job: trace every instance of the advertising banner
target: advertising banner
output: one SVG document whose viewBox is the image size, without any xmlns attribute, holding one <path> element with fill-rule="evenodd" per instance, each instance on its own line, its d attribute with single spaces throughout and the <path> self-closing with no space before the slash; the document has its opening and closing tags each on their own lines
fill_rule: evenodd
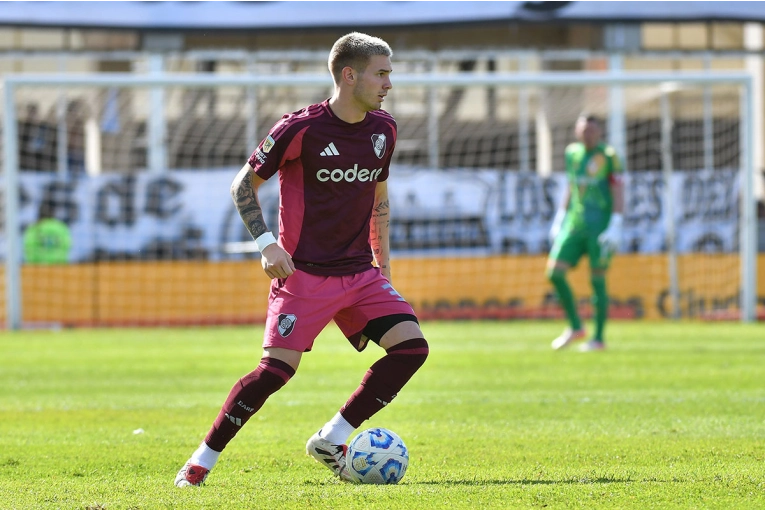
<svg viewBox="0 0 765 510">
<path fill-rule="evenodd" d="M 73 240 L 70 262 L 84 262 L 100 260 L 235 259 L 255 255 L 244 250 L 229 249 L 233 244 L 251 241 L 235 209 L 229 191 L 236 169 L 199 171 L 175 171 L 160 175 L 144 173 L 128 176 L 108 175 L 62 179 L 50 174 L 21 173 L 20 230 L 37 220 L 40 203 L 52 203 L 54 215 L 69 225 Z M 392 252 L 407 255 L 541 254 L 549 251 L 548 231 L 566 187 L 565 175 L 558 174 L 546 179 L 532 173 L 486 170 L 437 170 L 398 167 L 392 170 L 389 187 L 392 212 L 391 241 Z M 676 172 L 669 183 L 678 252 L 734 253 L 738 248 L 739 184 L 736 170 Z M 669 206 L 661 172 L 643 172 L 627 175 L 623 252 L 647 254 L 665 252 Z M 259 195 L 267 223 L 276 230 L 278 205 L 277 179 L 272 179 L 262 186 Z"/>
</svg>

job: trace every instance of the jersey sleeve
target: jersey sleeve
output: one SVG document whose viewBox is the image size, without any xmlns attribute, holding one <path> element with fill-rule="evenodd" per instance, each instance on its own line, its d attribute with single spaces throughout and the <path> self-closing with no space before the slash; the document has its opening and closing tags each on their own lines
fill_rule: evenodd
<svg viewBox="0 0 765 510">
<path fill-rule="evenodd" d="M 290 121 L 290 115 L 285 115 L 269 132 L 249 158 L 248 163 L 259 177 L 266 180 L 276 174 L 280 167 L 289 160 L 299 158 L 299 153 L 295 154 L 294 148 L 292 143 L 294 139 L 296 131 L 293 124 Z"/>
<path fill-rule="evenodd" d="M 573 158 L 573 153 L 575 152 L 576 148 L 575 144 L 569 144 L 566 148 L 564 154 L 564 162 L 565 166 L 564 171 L 567 177 L 571 180 L 575 175 L 575 171 L 572 160 Z"/>
<path fill-rule="evenodd" d="M 610 146 L 608 146 L 605 151 L 605 153 L 608 158 L 610 162 L 609 181 L 612 183 L 617 183 L 622 181 L 624 174 L 622 163 L 614 148 Z"/>
<path fill-rule="evenodd" d="M 385 162 L 381 173 L 377 180 L 380 182 L 387 180 L 389 176 L 390 166 L 395 148 L 397 137 L 397 127 L 395 121 L 391 118 L 389 122 L 389 125 L 391 129 L 391 137 L 392 139 L 386 151 L 385 158 Z"/>
</svg>

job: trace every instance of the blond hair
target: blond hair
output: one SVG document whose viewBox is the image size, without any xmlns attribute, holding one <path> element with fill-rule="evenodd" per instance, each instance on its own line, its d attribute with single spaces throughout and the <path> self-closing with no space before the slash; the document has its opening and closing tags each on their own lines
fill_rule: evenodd
<svg viewBox="0 0 765 510">
<path fill-rule="evenodd" d="M 392 51 L 389 45 L 383 40 L 379 38 L 358 32 L 352 32 L 338 39 L 333 45 L 328 58 L 328 68 L 333 77 L 335 83 L 339 83 L 342 75 L 342 70 L 346 67 L 350 67 L 360 72 L 364 70 L 373 56 L 392 56 Z"/>
</svg>

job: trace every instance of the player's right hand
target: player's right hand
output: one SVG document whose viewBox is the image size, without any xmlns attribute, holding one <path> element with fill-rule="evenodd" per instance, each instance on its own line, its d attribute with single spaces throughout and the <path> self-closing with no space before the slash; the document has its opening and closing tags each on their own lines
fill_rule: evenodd
<svg viewBox="0 0 765 510">
<path fill-rule="evenodd" d="M 295 267 L 291 256 L 280 246 L 276 243 L 272 243 L 264 248 L 261 254 L 261 264 L 266 274 L 271 278 L 285 278 L 294 273 Z"/>
</svg>

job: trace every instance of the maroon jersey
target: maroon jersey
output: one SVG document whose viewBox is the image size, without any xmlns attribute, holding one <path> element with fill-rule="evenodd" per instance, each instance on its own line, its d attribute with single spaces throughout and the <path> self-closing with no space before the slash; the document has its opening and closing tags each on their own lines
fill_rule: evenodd
<svg viewBox="0 0 765 510">
<path fill-rule="evenodd" d="M 276 124 L 248 160 L 258 176 L 266 180 L 279 171 L 280 196 L 279 217 L 279 243 L 292 257 L 297 268 L 311 274 L 331 276 L 356 274 L 369 269 L 373 259 L 369 240 L 370 222 L 377 183 L 387 180 L 397 132 L 396 123 L 390 114 L 382 110 L 368 112 L 364 120 L 351 125 L 335 116 L 326 100 L 286 115 Z"/>
</svg>

